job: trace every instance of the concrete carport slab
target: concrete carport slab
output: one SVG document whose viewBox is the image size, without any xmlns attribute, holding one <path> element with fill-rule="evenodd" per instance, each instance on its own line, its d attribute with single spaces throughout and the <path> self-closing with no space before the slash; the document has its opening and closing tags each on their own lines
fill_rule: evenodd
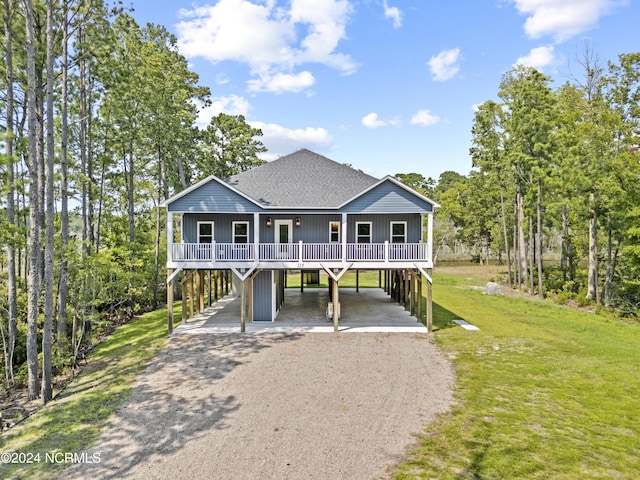
<svg viewBox="0 0 640 480">
<path fill-rule="evenodd" d="M 387 332 L 428 333 L 427 328 L 401 306 L 393 301 L 383 290 L 376 288 L 341 288 L 339 294 L 341 315 L 339 326 L 340 332 Z M 296 289 L 286 289 L 284 303 L 275 322 L 246 322 L 246 332 L 263 333 L 292 332 L 333 332 L 333 324 L 327 320 L 325 314 L 329 296 L 328 288 L 305 288 L 303 293 Z M 177 334 L 224 333 L 240 333 L 240 297 L 230 294 L 206 309 L 200 314 L 175 328 L 173 332 Z"/>
</svg>

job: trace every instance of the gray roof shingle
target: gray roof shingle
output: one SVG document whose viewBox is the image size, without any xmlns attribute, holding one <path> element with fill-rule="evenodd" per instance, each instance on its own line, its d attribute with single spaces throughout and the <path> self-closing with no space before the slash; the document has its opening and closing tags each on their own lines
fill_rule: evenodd
<svg viewBox="0 0 640 480">
<path fill-rule="evenodd" d="M 268 163 L 231 177 L 226 180 L 227 183 L 264 206 L 300 208 L 336 208 L 377 183 L 379 180 L 345 165 L 336 162 L 306 149 L 302 149 Z"/>
</svg>

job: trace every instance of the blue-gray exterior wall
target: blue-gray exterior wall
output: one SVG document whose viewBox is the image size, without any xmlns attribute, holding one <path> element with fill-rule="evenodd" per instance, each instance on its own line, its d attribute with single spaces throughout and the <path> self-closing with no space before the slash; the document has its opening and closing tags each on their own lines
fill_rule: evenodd
<svg viewBox="0 0 640 480">
<path fill-rule="evenodd" d="M 221 243 L 231 243 L 233 238 L 233 230 L 232 226 L 234 221 L 249 221 L 249 243 L 253 243 L 253 214 L 207 214 L 204 213 L 200 214 L 184 214 L 182 227 L 183 243 L 197 243 L 198 239 L 198 230 L 197 226 L 199 221 L 214 221 L 214 241 Z"/>
<path fill-rule="evenodd" d="M 396 213 L 400 212 L 411 213 L 424 213 L 433 211 L 433 205 L 425 201 L 390 181 L 386 181 L 344 206 L 341 210 L 350 213 Z"/>
<path fill-rule="evenodd" d="M 372 222 L 372 243 L 383 243 L 386 241 L 391 241 L 391 222 L 407 222 L 406 233 L 406 243 L 420 243 L 422 234 L 422 222 L 420 214 L 396 214 L 374 215 L 352 215 L 347 216 L 347 243 L 356 243 L 356 222 Z"/>
<path fill-rule="evenodd" d="M 265 270 L 257 274 L 253 281 L 253 321 L 272 321 L 273 311 L 272 307 L 273 283 L 272 277 L 273 271 L 271 270 Z"/>
<path fill-rule="evenodd" d="M 215 180 L 211 180 L 180 198 L 170 203 L 167 207 L 170 212 L 181 212 L 200 213 L 211 212 L 240 213 L 259 212 L 263 210 L 257 205 Z"/>
<path fill-rule="evenodd" d="M 266 215 L 262 214 L 259 219 L 260 243 L 274 243 L 275 221 L 279 219 L 292 220 L 292 240 L 295 244 L 300 241 L 307 243 L 326 243 L 330 242 L 329 227 L 330 222 L 341 222 L 341 214 L 282 214 Z M 347 218 L 347 243 L 355 243 L 355 230 L 356 222 L 372 222 L 372 243 L 381 243 L 390 240 L 390 225 L 392 221 L 407 222 L 407 243 L 420 243 L 422 233 L 422 223 L 420 214 L 350 214 Z M 249 221 L 249 243 L 253 242 L 254 235 L 253 214 L 184 214 L 183 219 L 183 242 L 188 243 L 197 243 L 197 225 L 199 221 L 214 221 L 214 241 L 221 243 L 231 243 L 233 239 L 233 230 L 232 226 L 234 221 Z M 272 226 L 266 227 L 266 216 L 271 216 Z M 300 217 L 301 222 L 299 227 L 294 226 L 296 217 Z"/>
<path fill-rule="evenodd" d="M 303 214 L 294 213 L 290 214 L 279 214 L 269 215 L 272 220 L 272 227 L 266 227 L 266 217 L 260 221 L 260 239 L 261 243 L 273 243 L 275 232 L 275 220 L 292 220 L 292 241 L 295 243 L 302 241 L 306 243 L 327 243 L 330 241 L 329 234 L 329 226 L 330 222 L 341 222 L 341 216 L 339 213 L 331 214 Z M 298 216 L 301 220 L 299 228 L 295 226 L 295 221 Z"/>
</svg>

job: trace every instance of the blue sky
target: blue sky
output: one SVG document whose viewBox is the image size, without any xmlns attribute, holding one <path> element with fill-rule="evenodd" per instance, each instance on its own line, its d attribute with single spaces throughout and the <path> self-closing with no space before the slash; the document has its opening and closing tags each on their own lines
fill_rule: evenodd
<svg viewBox="0 0 640 480">
<path fill-rule="evenodd" d="M 640 5 L 631 0 L 212 0 L 195 3 L 188 0 L 133 0 L 134 16 L 140 24 L 162 24 L 179 38 L 180 50 L 200 77 L 200 84 L 210 87 L 214 104 L 200 115 L 204 125 L 217 113 L 243 114 L 249 123 L 263 130 L 262 140 L 269 150 L 264 158 L 270 160 L 305 147 L 342 163 L 348 163 L 374 176 L 414 172 L 437 179 L 447 169 L 467 175 L 472 167 L 469 152 L 474 106 L 496 97 L 502 75 L 517 63 L 534 66 L 554 79 L 554 87 L 583 74 L 578 60 L 587 42 L 603 64 L 623 53 L 640 52 L 638 28 Z"/>
</svg>

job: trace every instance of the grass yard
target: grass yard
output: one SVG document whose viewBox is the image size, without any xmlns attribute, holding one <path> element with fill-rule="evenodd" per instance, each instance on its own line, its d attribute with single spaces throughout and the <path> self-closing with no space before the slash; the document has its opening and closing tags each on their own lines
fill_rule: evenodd
<svg viewBox="0 0 640 480">
<path fill-rule="evenodd" d="M 395 473 L 394 479 L 631 479 L 640 477 L 640 325 L 540 302 L 504 296 L 486 296 L 472 286 L 483 284 L 467 276 L 435 274 L 434 283 L 434 326 L 439 327 L 434 338 L 454 362 L 457 372 L 456 406 L 428 428 L 419 440 L 419 445 Z M 481 331 L 468 331 L 452 326 L 452 319 L 463 319 L 479 327 Z"/>
<path fill-rule="evenodd" d="M 339 284 L 341 288 L 355 288 L 357 283 L 362 288 L 378 288 L 379 283 L 379 271 L 362 270 L 357 273 L 354 271 L 347 271 L 340 279 Z M 287 288 L 300 288 L 301 276 L 299 271 L 289 271 L 292 272 L 287 275 Z M 329 288 L 328 276 L 324 271 L 320 271 L 319 279 L 321 283 L 307 286 L 311 288 Z M 381 282 L 384 282 L 383 277 Z"/>
<path fill-rule="evenodd" d="M 80 453 L 94 444 L 108 417 L 118 409 L 129 396 L 131 384 L 135 376 L 167 343 L 167 312 L 165 308 L 147 314 L 118 329 L 92 351 L 88 367 L 55 399 L 33 416 L 0 436 L 0 453 L 19 452 L 30 454 L 33 463 L 11 464 L 0 462 L 0 478 L 55 478 L 65 465 L 47 462 L 45 455 L 54 453 Z M 180 303 L 175 303 L 174 318 L 180 320 Z"/>
</svg>

